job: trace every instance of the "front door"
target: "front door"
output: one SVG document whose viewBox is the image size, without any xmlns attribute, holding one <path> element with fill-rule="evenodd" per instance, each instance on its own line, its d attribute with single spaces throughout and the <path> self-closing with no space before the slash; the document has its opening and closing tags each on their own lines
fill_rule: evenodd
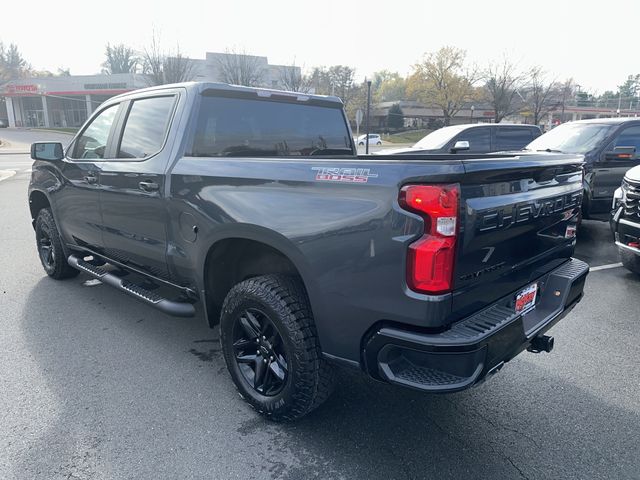
<svg viewBox="0 0 640 480">
<path fill-rule="evenodd" d="M 98 183 L 98 174 L 113 132 L 119 104 L 107 107 L 98 113 L 69 147 L 65 160 L 60 163 L 61 185 L 52 192 L 53 201 L 57 204 L 55 210 L 60 218 L 65 220 L 58 222 L 61 235 L 67 243 L 89 248 L 99 252 L 103 246 L 102 229 L 102 220 L 100 210 L 100 195 Z"/>
<path fill-rule="evenodd" d="M 640 125 L 633 125 L 622 129 L 605 148 L 598 160 L 594 166 L 594 179 L 593 179 L 591 212 L 596 213 L 609 212 L 613 196 L 616 189 L 620 187 L 623 178 L 627 170 L 639 164 L 640 155 Z M 629 158 L 625 158 L 607 159 L 605 155 L 613 153 L 615 147 L 635 147 L 636 153 Z"/>
<path fill-rule="evenodd" d="M 104 226 L 103 233 L 107 257 L 161 278 L 169 278 L 166 259 L 168 214 L 165 202 L 165 172 L 170 156 L 170 146 L 165 147 L 167 135 L 178 96 L 170 91 L 164 91 L 159 95 L 137 98 L 126 102 L 123 125 L 115 141 L 114 158 L 102 163 L 100 173 L 101 204 Z"/>
</svg>

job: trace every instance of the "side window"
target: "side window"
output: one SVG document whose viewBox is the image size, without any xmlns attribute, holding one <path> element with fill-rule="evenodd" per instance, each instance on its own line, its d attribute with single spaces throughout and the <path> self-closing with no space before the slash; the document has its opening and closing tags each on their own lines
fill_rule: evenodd
<svg viewBox="0 0 640 480">
<path fill-rule="evenodd" d="M 496 127 L 496 150 L 519 150 L 521 149 L 531 142 L 532 138 L 531 131 L 527 128 L 522 128 Z"/>
<path fill-rule="evenodd" d="M 111 106 L 104 110 L 94 118 L 75 143 L 71 157 L 75 159 L 100 159 L 104 158 L 108 140 L 111 129 L 118 110 L 119 104 Z"/>
<path fill-rule="evenodd" d="M 458 135 L 455 139 L 452 145 L 457 141 L 469 141 L 469 150 L 465 152 L 476 153 L 485 153 L 490 151 L 490 128 L 472 128 Z"/>
<path fill-rule="evenodd" d="M 170 120 L 176 96 L 163 96 L 134 100 L 130 106 L 116 158 L 139 159 L 148 157 L 161 150 Z"/>
<path fill-rule="evenodd" d="M 343 155 L 352 153 L 352 146 L 344 116 L 338 104 L 318 105 L 312 103 L 300 102 L 275 101 L 256 98 L 221 97 L 204 95 L 202 98 L 194 138 L 191 156 L 214 157 L 260 157 L 283 156 Z"/>
<path fill-rule="evenodd" d="M 616 147 L 636 147 L 634 159 L 640 159 L 640 125 L 637 126 L 631 126 L 622 130 L 605 150 L 605 152 L 611 151 Z"/>
</svg>

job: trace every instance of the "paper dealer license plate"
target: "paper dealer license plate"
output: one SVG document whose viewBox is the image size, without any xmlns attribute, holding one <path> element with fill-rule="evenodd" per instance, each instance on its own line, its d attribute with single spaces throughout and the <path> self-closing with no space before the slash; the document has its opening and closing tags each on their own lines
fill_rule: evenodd
<svg viewBox="0 0 640 480">
<path fill-rule="evenodd" d="M 522 313 L 534 307 L 536 301 L 538 286 L 537 284 L 532 284 L 521 291 L 516 295 L 515 310 L 516 313 Z"/>
</svg>

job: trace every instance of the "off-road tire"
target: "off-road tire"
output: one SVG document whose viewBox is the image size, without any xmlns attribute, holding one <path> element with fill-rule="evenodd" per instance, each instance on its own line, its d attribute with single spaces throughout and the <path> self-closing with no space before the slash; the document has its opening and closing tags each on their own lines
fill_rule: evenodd
<svg viewBox="0 0 640 480">
<path fill-rule="evenodd" d="M 619 251 L 622 263 L 625 268 L 634 273 L 640 275 L 640 256 L 634 253 L 621 248 L 620 247 Z"/>
<path fill-rule="evenodd" d="M 276 274 L 271 274 L 248 279 L 234 286 L 225 298 L 222 309 L 220 324 L 220 342 L 227 367 L 240 394 L 256 411 L 274 421 L 291 421 L 304 416 L 316 408 L 327 399 L 333 389 L 334 381 L 333 367 L 323 358 L 308 298 L 302 282 L 298 278 Z M 287 373 L 281 392 L 271 396 L 263 395 L 253 387 L 241 372 L 234 347 L 233 327 L 247 309 L 257 309 L 264 313 L 280 335 L 287 362 Z"/>
<path fill-rule="evenodd" d="M 77 276 L 80 272 L 68 264 L 66 256 L 52 212 L 49 208 L 43 208 L 38 213 L 35 224 L 36 241 L 36 245 L 41 263 L 45 271 L 49 277 L 59 280 L 70 278 Z M 50 261 L 47 261 L 41 245 L 45 235 L 47 236 L 51 254 Z"/>
</svg>

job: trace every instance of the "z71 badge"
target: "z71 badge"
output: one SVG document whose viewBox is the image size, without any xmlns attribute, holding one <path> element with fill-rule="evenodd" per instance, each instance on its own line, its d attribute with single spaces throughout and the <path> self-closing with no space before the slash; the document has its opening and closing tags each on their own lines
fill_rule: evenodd
<svg viewBox="0 0 640 480">
<path fill-rule="evenodd" d="M 344 168 L 322 167 L 312 167 L 312 170 L 316 171 L 315 180 L 320 181 L 346 182 L 351 183 L 367 183 L 369 178 L 376 178 L 379 176 L 370 172 L 370 169 L 366 168 Z"/>
</svg>

